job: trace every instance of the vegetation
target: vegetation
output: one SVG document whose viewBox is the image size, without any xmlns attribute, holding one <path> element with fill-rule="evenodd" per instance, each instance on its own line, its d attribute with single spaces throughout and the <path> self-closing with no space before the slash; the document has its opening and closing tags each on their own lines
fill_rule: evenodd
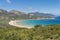
<svg viewBox="0 0 60 40">
<path fill-rule="evenodd" d="M 8 22 L 10 20 L 0 20 L 0 40 L 60 40 L 60 25 L 48 25 L 44 27 L 43 27 L 40 25 L 36 25 L 35 28 L 29 29 L 23 28 L 19 28 L 9 25 Z"/>
<path fill-rule="evenodd" d="M 7 12 L 7 11 L 0 9 L 0 40 L 60 40 L 60 25 L 56 25 L 55 23 L 54 25 L 47 25 L 47 26 L 43 27 L 41 25 L 37 25 L 33 28 L 32 29 L 26 29 L 26 28 L 18 28 L 18 27 L 12 26 L 7 23 L 9 22 L 10 20 L 14 20 L 14 19 L 22 19 L 23 18 L 23 19 L 25 18 L 25 19 L 28 19 L 31 18 L 32 20 L 33 18 L 36 19 L 37 16 L 38 18 L 40 17 L 40 18 L 44 18 L 45 16 L 43 17 L 43 15 L 42 14 L 47 15 L 43 13 L 41 14 L 39 13 L 37 14 L 37 13 L 34 13 L 34 16 L 31 15 L 31 13 L 28 14 L 27 15 L 18 11 L 15 11 L 13 10 L 13 11 Z M 48 14 L 49 17 L 53 16 L 54 15 Z M 39 14 L 42 15 L 42 16 L 39 16 Z M 36 15 L 38 15 L 36 16 Z M 22 16 L 24 16 L 22 17 Z M 32 14 L 33 14 L 33 13 Z M 35 15 L 36 14 L 36 15 Z M 39 17 L 38 16 L 39 16 Z"/>
</svg>

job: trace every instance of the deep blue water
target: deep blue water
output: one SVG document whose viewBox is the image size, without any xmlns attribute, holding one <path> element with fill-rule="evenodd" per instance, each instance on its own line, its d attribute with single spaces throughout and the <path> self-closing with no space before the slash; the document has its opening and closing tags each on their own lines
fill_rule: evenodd
<svg viewBox="0 0 60 40">
<path fill-rule="evenodd" d="M 41 26 L 52 24 L 60 24 L 60 18 L 55 18 L 57 19 L 49 19 L 37 20 L 23 20 L 17 23 L 20 24 L 27 26 L 32 26 L 33 27 L 38 24 L 39 25 L 43 25 Z"/>
</svg>

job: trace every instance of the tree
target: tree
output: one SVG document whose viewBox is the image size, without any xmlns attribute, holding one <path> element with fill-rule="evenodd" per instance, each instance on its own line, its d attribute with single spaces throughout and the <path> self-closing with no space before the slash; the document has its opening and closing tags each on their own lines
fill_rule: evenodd
<svg viewBox="0 0 60 40">
<path fill-rule="evenodd" d="M 34 27 L 36 28 L 41 27 L 43 26 L 39 25 L 35 25 Z"/>
</svg>

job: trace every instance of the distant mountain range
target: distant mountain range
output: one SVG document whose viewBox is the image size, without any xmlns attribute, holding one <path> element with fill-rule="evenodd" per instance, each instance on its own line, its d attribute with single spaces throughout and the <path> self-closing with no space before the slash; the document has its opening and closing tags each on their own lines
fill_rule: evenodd
<svg viewBox="0 0 60 40">
<path fill-rule="evenodd" d="M 13 10 L 9 11 L 9 12 L 3 9 L 0 9 L 0 19 L 35 19 L 48 18 L 54 18 L 55 16 L 53 14 L 45 13 L 34 12 L 28 13 L 26 15 L 26 13 L 15 10 Z"/>
</svg>

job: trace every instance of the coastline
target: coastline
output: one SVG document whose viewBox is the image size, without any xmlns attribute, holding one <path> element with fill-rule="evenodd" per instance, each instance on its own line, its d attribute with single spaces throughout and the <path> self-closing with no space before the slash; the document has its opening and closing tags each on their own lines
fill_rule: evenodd
<svg viewBox="0 0 60 40">
<path fill-rule="evenodd" d="M 15 26 L 21 28 L 28 28 L 29 29 L 34 27 L 24 25 L 22 24 L 18 24 L 16 23 L 22 21 L 20 20 L 11 20 L 9 23 L 9 25 Z M 41 19 L 24 19 L 27 20 L 40 20 L 45 19 L 43 18 Z M 49 18 L 52 19 L 56 19 L 54 18 Z M 48 18 L 47 17 L 47 19 L 48 19 Z"/>
<path fill-rule="evenodd" d="M 19 20 L 13 20 L 15 21 L 11 20 L 9 23 L 9 25 L 15 26 L 21 28 L 28 28 L 28 29 L 32 28 L 32 27 L 21 25 L 17 24 L 17 22 L 21 21 Z"/>
</svg>

